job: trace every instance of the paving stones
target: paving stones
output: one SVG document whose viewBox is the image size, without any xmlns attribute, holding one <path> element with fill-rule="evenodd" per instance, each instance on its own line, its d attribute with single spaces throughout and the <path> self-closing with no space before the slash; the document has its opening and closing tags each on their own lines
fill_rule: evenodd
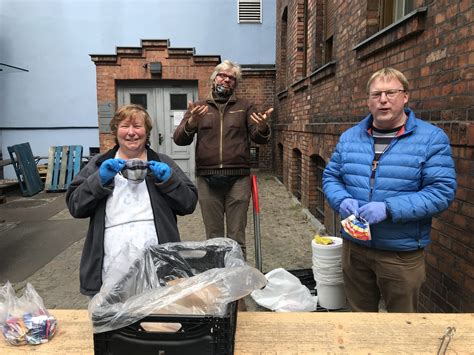
<svg viewBox="0 0 474 355">
<path fill-rule="evenodd" d="M 258 175 L 258 182 L 260 209 L 260 224 L 263 273 L 281 267 L 290 270 L 311 268 L 311 241 L 315 234 L 325 228 L 316 221 L 308 219 L 301 206 L 279 181 L 270 175 Z M 30 277 L 14 287 L 18 290 L 23 289 L 27 281 L 31 283 L 42 297 L 47 308 L 76 309 L 87 308 L 88 298 L 79 293 L 79 265 L 84 240 L 80 240 L 72 245 L 45 266 Z M 205 240 L 205 233 L 199 207 L 191 216 L 178 217 L 178 226 L 183 240 Z M 255 259 L 253 211 L 251 202 L 248 214 L 248 224 L 246 232 L 247 244 L 247 261 L 250 265 L 255 266 Z M 62 211 L 54 217 L 58 219 L 69 218 L 66 212 Z M 246 297 L 246 301 L 249 310 L 257 310 L 254 306 Z M 55 226 L 52 220 L 51 227 Z M 83 221 L 88 224 L 88 219 Z"/>
</svg>

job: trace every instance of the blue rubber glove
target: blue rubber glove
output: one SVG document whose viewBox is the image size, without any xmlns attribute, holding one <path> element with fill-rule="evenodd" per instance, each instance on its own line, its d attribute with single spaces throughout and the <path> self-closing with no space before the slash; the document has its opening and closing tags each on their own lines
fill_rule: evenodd
<svg viewBox="0 0 474 355">
<path fill-rule="evenodd" d="M 357 211 L 359 207 L 358 201 L 354 199 L 350 198 L 345 198 L 340 205 L 339 212 L 340 215 L 343 220 L 353 214 L 357 217 L 358 216 L 358 212 Z"/>
<path fill-rule="evenodd" d="M 101 182 L 104 185 L 113 179 L 117 173 L 121 171 L 125 165 L 125 160 L 121 159 L 106 159 L 101 165 L 99 169 L 99 174 Z"/>
<path fill-rule="evenodd" d="M 150 161 L 149 163 L 149 167 L 152 172 L 156 178 L 159 182 L 163 182 L 167 181 L 171 174 L 171 168 L 166 163 L 154 161 Z"/>
<path fill-rule="evenodd" d="M 358 209 L 359 216 L 366 220 L 370 224 L 375 224 L 381 222 L 387 218 L 387 210 L 386 206 L 384 202 L 371 202 L 363 206 Z"/>
</svg>

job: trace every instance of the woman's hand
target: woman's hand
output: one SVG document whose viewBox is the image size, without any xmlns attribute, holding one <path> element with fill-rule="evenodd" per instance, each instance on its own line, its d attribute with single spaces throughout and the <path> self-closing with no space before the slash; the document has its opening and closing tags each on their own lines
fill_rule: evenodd
<svg viewBox="0 0 474 355">
<path fill-rule="evenodd" d="M 164 182 L 168 180 L 171 174 L 171 169 L 169 165 L 165 163 L 161 162 L 153 161 L 149 161 L 148 165 L 150 170 L 151 170 L 155 177 L 159 182 Z"/>
<path fill-rule="evenodd" d="M 99 169 L 99 174 L 102 185 L 104 185 L 114 178 L 116 174 L 122 170 L 125 165 L 125 160 L 121 159 L 106 159 L 101 165 Z"/>
</svg>

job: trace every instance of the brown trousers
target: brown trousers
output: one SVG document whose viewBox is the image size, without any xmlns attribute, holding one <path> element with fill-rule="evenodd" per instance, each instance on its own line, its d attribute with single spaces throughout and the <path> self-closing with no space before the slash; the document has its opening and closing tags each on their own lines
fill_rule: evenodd
<svg viewBox="0 0 474 355">
<path fill-rule="evenodd" d="M 344 239 L 342 255 L 342 264 L 345 292 L 352 311 L 369 312 L 377 312 L 381 296 L 385 302 L 388 312 L 401 312 L 408 313 L 417 311 L 418 298 L 421 286 L 426 279 L 424 253 L 423 249 L 401 252 L 379 250 L 366 247 Z"/>
<path fill-rule="evenodd" d="M 242 249 L 245 257 L 246 253 L 245 236 L 245 231 L 247 224 L 247 215 L 251 193 L 251 181 L 249 176 L 241 176 L 228 191 L 219 189 L 211 189 L 203 177 L 197 177 L 197 183 L 200 207 L 206 232 L 207 239 L 219 237 L 228 237 L 238 242 Z M 225 216 L 225 225 L 224 222 L 224 214 Z"/>
</svg>

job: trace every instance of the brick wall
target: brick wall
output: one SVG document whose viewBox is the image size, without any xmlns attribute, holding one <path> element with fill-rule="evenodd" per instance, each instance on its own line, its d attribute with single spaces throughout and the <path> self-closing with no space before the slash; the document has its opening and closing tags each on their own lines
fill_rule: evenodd
<svg viewBox="0 0 474 355">
<path fill-rule="evenodd" d="M 117 104 L 117 82 L 135 81 L 141 84 L 152 81 L 159 87 L 159 80 L 195 80 L 198 84 L 198 96 L 202 99 L 206 97 L 210 89 L 210 82 L 209 78 L 215 66 L 221 62 L 221 57 L 216 55 L 204 56 L 194 55 L 194 48 L 171 48 L 168 40 L 141 40 L 141 47 L 118 47 L 115 55 L 91 55 L 93 61 L 96 65 L 97 87 L 97 99 L 99 108 L 104 105 L 112 105 L 111 112 L 115 111 Z M 265 110 L 273 106 L 275 71 L 273 66 L 249 65 L 244 67 L 242 79 L 238 86 L 237 95 L 254 103 L 258 110 Z M 260 146 L 258 168 L 262 170 L 272 170 L 272 162 L 271 145 Z M 101 132 L 99 137 L 101 153 L 115 145 L 114 138 L 111 133 Z M 162 74 L 158 76 L 152 75 L 146 66 L 152 62 L 162 62 Z"/>
<path fill-rule="evenodd" d="M 236 94 L 240 97 L 244 97 L 254 104 L 255 107 L 258 112 L 264 112 L 274 106 L 275 78 L 275 70 L 271 67 L 257 68 L 254 66 L 246 66 L 244 65 L 242 69 L 242 79 L 237 89 Z M 273 163 L 272 146 L 271 144 L 261 145 L 252 144 L 253 147 L 258 147 L 259 153 L 259 160 L 258 167 L 260 171 L 273 171 Z M 269 124 L 272 125 L 272 120 L 270 119 Z"/>
<path fill-rule="evenodd" d="M 392 66 L 404 72 L 411 84 L 409 105 L 419 117 L 441 127 L 449 135 L 456 165 L 458 188 L 455 201 L 449 209 L 433 220 L 432 243 L 427 249 L 427 280 L 423 288 L 420 303 L 421 310 L 432 312 L 474 312 L 474 241 L 472 229 L 474 214 L 473 154 L 474 138 L 474 64 L 471 2 L 467 0 L 453 2 L 448 0 L 430 1 L 416 0 L 417 10 L 401 21 L 380 31 L 377 27 L 378 0 L 350 1 L 336 0 L 336 9 L 333 53 L 333 61 L 322 66 L 321 35 L 325 0 L 307 0 L 307 26 L 302 28 L 305 0 L 278 0 L 277 5 L 277 34 L 285 30 L 287 42 L 283 45 L 277 35 L 276 44 L 277 50 L 276 114 L 273 121 L 275 130 L 273 143 L 276 171 L 290 191 L 297 177 L 292 167 L 295 163 L 292 152 L 295 148 L 302 152 L 302 204 L 309 208 L 315 199 L 314 168 L 310 163 L 319 156 L 327 163 L 342 132 L 356 123 L 368 113 L 366 102 L 366 82 L 372 73 L 385 66 Z M 337 228 L 338 218 L 326 203 L 323 218 L 327 231 L 332 234 Z M 300 52 L 302 31 L 307 31 L 306 74 L 298 70 L 302 67 Z M 287 77 L 279 74 L 280 68 L 287 73 Z M 288 54 L 282 59 L 281 47 Z"/>
</svg>

